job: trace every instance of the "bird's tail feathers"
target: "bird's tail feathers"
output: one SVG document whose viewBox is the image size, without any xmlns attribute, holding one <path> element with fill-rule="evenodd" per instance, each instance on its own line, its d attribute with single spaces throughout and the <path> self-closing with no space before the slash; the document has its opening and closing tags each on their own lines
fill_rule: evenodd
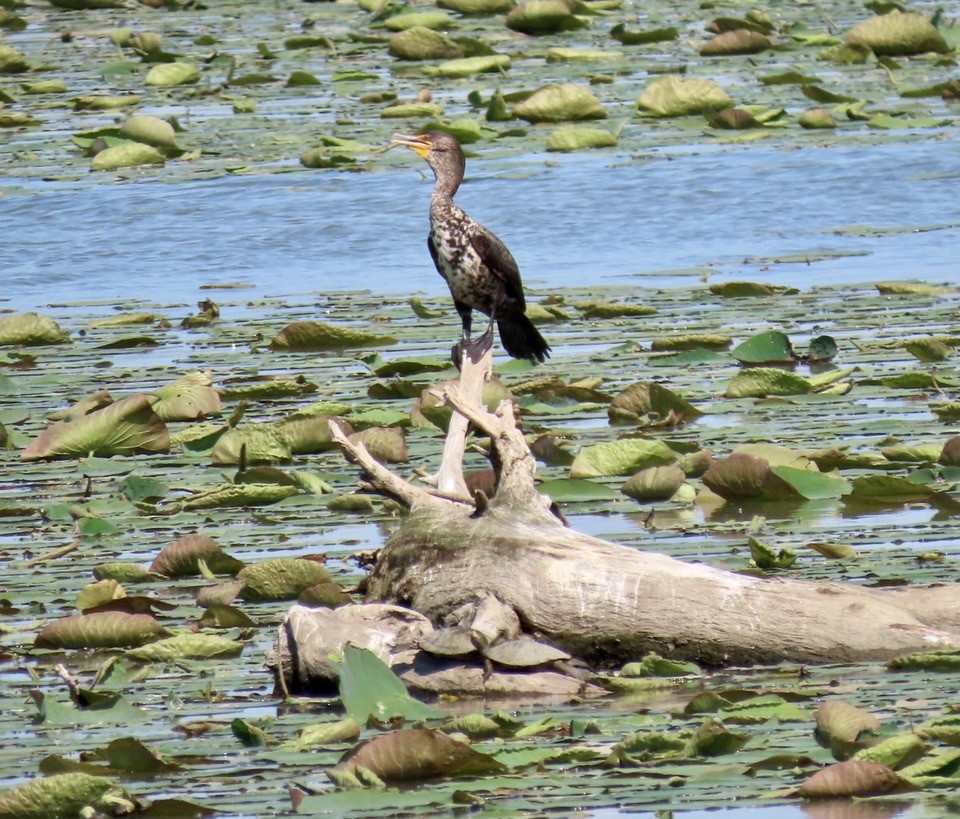
<svg viewBox="0 0 960 819">
<path fill-rule="evenodd" d="M 510 316 L 497 317 L 497 324 L 502 345 L 508 354 L 515 358 L 528 360 L 542 363 L 549 357 L 551 348 L 528 317 L 521 312 Z"/>
</svg>

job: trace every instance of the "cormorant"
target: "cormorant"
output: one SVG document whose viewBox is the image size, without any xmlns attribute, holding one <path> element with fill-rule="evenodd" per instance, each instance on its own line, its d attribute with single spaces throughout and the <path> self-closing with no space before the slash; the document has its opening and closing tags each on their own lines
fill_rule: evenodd
<svg viewBox="0 0 960 819">
<path fill-rule="evenodd" d="M 490 231 L 467 215 L 452 199 L 464 177 L 465 158 L 458 140 L 447 132 L 432 131 L 416 135 L 393 135 L 393 143 L 411 148 L 429 164 L 435 174 L 435 186 L 431 197 L 428 248 L 437 270 L 447 282 L 463 326 L 463 338 L 453 349 L 454 359 L 458 366 L 461 349 L 467 349 L 474 358 L 492 342 L 492 325 L 496 322 L 504 349 L 514 358 L 543 362 L 549 355 L 551 348 L 525 314 L 525 302 L 519 270 L 515 259 L 502 241 Z M 472 343 L 470 337 L 473 309 L 490 317 L 490 323 L 485 333 Z"/>
</svg>

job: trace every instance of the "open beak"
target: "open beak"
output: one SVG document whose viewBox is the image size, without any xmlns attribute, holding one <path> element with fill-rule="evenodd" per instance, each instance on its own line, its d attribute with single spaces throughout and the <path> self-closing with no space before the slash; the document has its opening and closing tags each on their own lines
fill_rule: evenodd
<svg viewBox="0 0 960 819">
<path fill-rule="evenodd" d="M 418 154 L 421 158 L 426 159 L 433 148 L 428 138 L 422 135 L 393 134 L 391 138 L 391 144 L 404 146 L 409 148 Z"/>
</svg>

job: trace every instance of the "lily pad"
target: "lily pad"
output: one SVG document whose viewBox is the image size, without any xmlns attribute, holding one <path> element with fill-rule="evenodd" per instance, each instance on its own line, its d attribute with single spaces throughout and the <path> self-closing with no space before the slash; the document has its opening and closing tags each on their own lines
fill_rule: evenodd
<svg viewBox="0 0 960 819">
<path fill-rule="evenodd" d="M 63 343 L 69 341 L 69 334 L 60 328 L 56 321 L 51 317 L 33 312 L 15 314 L 0 316 L 0 346 L 13 346 L 17 345 L 34 346 Z"/>
<path fill-rule="evenodd" d="M 309 321 L 299 321 L 288 325 L 276 335 L 270 343 L 270 348 L 274 350 L 305 351 L 342 350 L 351 348 L 388 345 L 396 343 L 396 339 L 345 326 Z"/>
<path fill-rule="evenodd" d="M 719 84 L 712 80 L 701 78 L 687 78 L 677 75 L 665 75 L 654 80 L 647 86 L 637 101 L 638 112 L 647 116 L 662 117 L 675 117 L 714 112 L 731 106 L 732 100 Z"/>
<path fill-rule="evenodd" d="M 295 599 L 302 591 L 317 584 L 330 581 L 330 573 L 320 562 L 299 558 L 270 558 L 246 565 L 236 576 L 245 584 L 240 595 L 246 600 L 258 601 Z"/>
<path fill-rule="evenodd" d="M 514 107 L 514 116 L 531 122 L 560 122 L 607 118 L 606 110 L 598 98 L 586 87 L 573 83 L 562 83 L 557 85 L 547 86 L 539 89 L 524 101 Z"/>
<path fill-rule="evenodd" d="M 703 414 L 699 409 L 666 387 L 656 382 L 639 382 L 628 387 L 613 398 L 608 408 L 608 416 L 612 424 L 638 424 L 646 420 L 667 421 L 676 425 L 694 420 Z"/>
<path fill-rule="evenodd" d="M 557 152 L 568 152 L 578 150 L 616 146 L 617 141 L 617 135 L 602 129 L 575 127 L 565 127 L 555 131 L 548 136 L 546 143 L 546 150 Z"/>
<path fill-rule="evenodd" d="M 134 115 L 125 120 L 119 131 L 126 137 L 137 142 L 164 148 L 175 148 L 175 130 L 170 123 L 157 117 L 145 115 Z"/>
<path fill-rule="evenodd" d="M 200 565 L 201 561 L 214 573 L 236 574 L 245 564 L 224 552 L 219 544 L 209 536 L 193 533 L 184 536 L 163 548 L 150 565 L 149 571 L 161 575 L 169 577 L 197 576 L 201 573 Z"/>
<path fill-rule="evenodd" d="M 787 364 L 792 363 L 797 359 L 791 342 L 786 334 L 778 330 L 769 330 L 753 336 L 741 343 L 731 350 L 731 355 L 741 363 L 748 364 Z"/>
<path fill-rule="evenodd" d="M 700 56 L 718 56 L 755 54 L 771 48 L 771 42 L 764 34 L 748 29 L 741 28 L 723 32 L 712 38 L 700 48 Z"/>
<path fill-rule="evenodd" d="M 48 623 L 35 638 L 35 646 L 39 648 L 120 648 L 140 645 L 169 636 L 169 632 L 152 616 L 144 614 L 131 614 L 111 611 L 68 616 Z"/>
<path fill-rule="evenodd" d="M 200 79 L 200 72 L 196 65 L 184 62 L 159 63 L 150 69 L 144 81 L 145 85 L 165 87 L 184 85 L 195 83 Z"/>
<path fill-rule="evenodd" d="M 128 658 L 144 662 L 175 662 L 179 660 L 188 660 L 207 659 L 238 656 L 243 651 L 243 644 L 217 635 L 198 633 L 181 633 L 126 652 Z"/>
<path fill-rule="evenodd" d="M 796 792 L 798 796 L 824 798 L 877 796 L 893 792 L 901 792 L 914 789 L 909 783 L 886 766 L 876 762 L 855 760 L 849 760 L 831 765 L 813 774 L 798 787 Z"/>
<path fill-rule="evenodd" d="M 18 819 L 64 819 L 84 815 L 85 810 L 99 807 L 108 810 L 104 797 L 122 799 L 125 792 L 108 778 L 82 773 L 62 773 L 29 781 L 0 793 L 0 815 Z"/>
<path fill-rule="evenodd" d="M 391 37 L 388 46 L 389 53 L 396 58 L 404 60 L 429 60 L 436 59 L 449 60 L 464 57 L 463 48 L 445 34 L 422 27 L 413 27 L 400 32 Z"/>
<path fill-rule="evenodd" d="M 623 484 L 621 491 L 626 495 L 638 501 L 665 500 L 670 499 L 684 482 L 686 478 L 684 470 L 675 463 L 661 466 L 651 467 L 639 471 Z"/>
<path fill-rule="evenodd" d="M 505 71 L 511 67 L 511 58 L 504 54 L 493 54 L 460 58 L 445 61 L 436 66 L 435 71 L 441 77 L 458 78 L 470 76 L 474 74 Z M 440 112 L 439 106 L 433 106 L 434 110 L 430 113 L 423 113 L 418 116 L 438 116 Z"/>
<path fill-rule="evenodd" d="M 124 141 L 96 153 L 91 162 L 91 170 L 97 171 L 114 170 L 133 167 L 164 164 L 166 158 L 156 147 L 139 142 L 129 141 Z"/>
<path fill-rule="evenodd" d="M 182 376 L 170 384 L 162 386 L 152 393 L 152 405 L 155 412 L 163 421 L 195 421 L 212 414 L 219 414 L 222 409 L 220 395 L 211 387 L 212 379 L 209 372 L 196 371 Z"/>
<path fill-rule="evenodd" d="M 150 395 L 134 394 L 89 414 L 72 420 L 53 423 L 20 453 L 23 460 L 35 460 L 51 458 L 121 455 L 137 452 L 166 452 L 170 445 L 170 438 L 165 424 L 153 410 Z"/>
<path fill-rule="evenodd" d="M 585 478 L 620 475 L 631 475 L 643 468 L 671 463 L 677 459 L 677 453 L 661 441 L 650 439 L 631 438 L 584 446 L 577 455 L 570 469 L 570 478 Z"/>
<path fill-rule="evenodd" d="M 726 397 L 733 398 L 802 395 L 813 391 L 813 386 L 807 378 L 790 372 L 773 368 L 749 368 L 743 370 L 730 381 L 725 393 Z"/>
<path fill-rule="evenodd" d="M 866 46 L 876 54 L 894 56 L 919 54 L 927 52 L 944 53 L 950 52 L 950 48 L 943 36 L 935 26 L 921 14 L 913 12 L 905 12 L 895 9 L 889 13 L 873 17 L 863 21 L 853 28 L 847 35 L 847 44 L 855 46 Z"/>
<path fill-rule="evenodd" d="M 567 0 L 528 0 L 517 5 L 508 13 L 505 23 L 508 28 L 528 35 L 542 35 L 574 30 L 586 27 L 588 23 L 573 13 L 573 4 Z"/>
</svg>

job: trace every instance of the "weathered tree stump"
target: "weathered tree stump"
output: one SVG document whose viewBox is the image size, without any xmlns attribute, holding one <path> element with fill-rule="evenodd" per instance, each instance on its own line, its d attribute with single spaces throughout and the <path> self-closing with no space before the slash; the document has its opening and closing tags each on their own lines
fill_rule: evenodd
<svg viewBox="0 0 960 819">
<path fill-rule="evenodd" d="M 885 659 L 905 652 L 960 647 L 960 591 L 954 585 L 892 590 L 742 575 L 622 546 L 572 531 L 550 512 L 550 500 L 538 492 L 534 480 L 536 463 L 517 425 L 511 403 L 504 400 L 494 413 L 479 404 L 481 386 L 492 370 L 490 353 L 476 364 L 465 358 L 459 383 L 442 389 L 442 398 L 455 410 L 436 487 L 418 487 L 388 470 L 334 426 L 334 435 L 347 455 L 363 467 L 369 486 L 398 500 L 411 512 L 381 550 L 367 587 L 367 599 L 405 604 L 437 621 L 464 604 L 492 594 L 514 609 L 525 630 L 546 638 L 591 663 L 618 663 L 637 659 L 649 651 L 712 665 L 779 662 L 824 663 Z M 468 423 L 491 439 L 490 456 L 497 478 L 495 495 L 468 498 L 461 465 Z"/>
</svg>

